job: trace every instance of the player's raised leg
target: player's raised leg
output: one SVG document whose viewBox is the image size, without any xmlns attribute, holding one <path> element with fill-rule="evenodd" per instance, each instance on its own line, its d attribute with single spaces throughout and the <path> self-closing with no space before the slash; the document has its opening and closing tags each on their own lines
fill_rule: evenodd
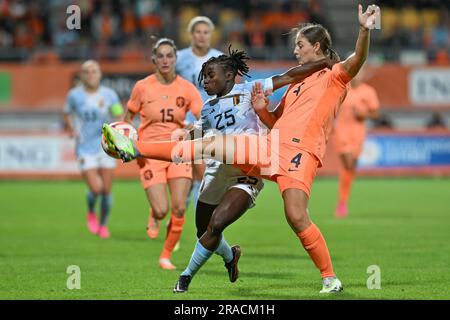
<svg viewBox="0 0 450 320">
<path fill-rule="evenodd" d="M 130 139 L 105 123 L 102 128 L 102 131 L 109 148 L 119 153 L 121 159 L 125 162 L 131 161 L 139 157 L 143 157 L 158 160 L 179 162 L 191 162 L 198 159 L 204 159 L 209 158 L 221 161 L 224 161 L 230 154 L 232 159 L 235 156 L 236 136 L 230 135 L 216 135 L 206 138 L 193 140 L 181 141 L 172 140 L 170 141 L 139 141 Z M 214 150 L 217 152 L 210 152 Z"/>
</svg>

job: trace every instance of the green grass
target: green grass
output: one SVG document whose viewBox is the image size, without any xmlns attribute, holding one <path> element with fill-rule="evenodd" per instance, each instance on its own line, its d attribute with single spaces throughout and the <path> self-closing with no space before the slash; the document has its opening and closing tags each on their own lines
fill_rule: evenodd
<svg viewBox="0 0 450 320">
<path fill-rule="evenodd" d="M 0 299 L 276 299 L 450 299 L 450 179 L 361 179 L 355 182 L 350 207 L 350 218 L 336 221 L 333 216 L 337 183 L 334 179 L 318 179 L 313 186 L 310 210 L 313 219 L 326 238 L 333 260 L 335 270 L 346 290 L 340 295 L 324 296 L 317 294 L 321 287 L 320 275 L 285 221 L 282 202 L 275 184 L 267 183 L 255 207 L 225 232 L 230 244 L 239 243 L 244 251 L 240 263 L 240 279 L 234 284 L 229 283 L 222 260 L 215 255 L 195 277 L 187 294 L 175 296 L 171 291 L 180 271 L 163 271 L 158 266 L 158 259 L 164 236 L 161 232 L 157 240 L 147 239 L 145 230 L 148 208 L 143 191 L 137 181 L 117 181 L 114 187 L 115 202 L 110 225 L 112 239 L 103 240 L 89 234 L 85 225 L 85 188 L 82 182 L 0 182 Z M 180 251 L 174 253 L 172 261 L 180 270 L 186 266 L 195 243 L 194 218 L 191 208 L 188 213 Z M 78 265 L 81 269 L 81 290 L 70 290 L 66 288 L 67 275 L 66 270 L 69 265 Z M 367 267 L 376 264 L 381 268 L 381 290 L 367 290 Z"/>
</svg>

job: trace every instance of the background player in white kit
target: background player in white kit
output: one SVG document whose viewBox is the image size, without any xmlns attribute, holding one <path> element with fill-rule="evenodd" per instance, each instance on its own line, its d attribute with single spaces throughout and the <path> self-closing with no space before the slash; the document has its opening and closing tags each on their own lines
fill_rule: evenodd
<svg viewBox="0 0 450 320">
<path fill-rule="evenodd" d="M 107 87 L 100 85 L 101 73 L 99 64 L 93 60 L 88 60 L 81 65 L 81 84 L 69 91 L 64 109 L 64 119 L 69 135 L 76 139 L 76 154 L 81 174 L 89 189 L 86 196 L 88 208 L 87 221 L 89 230 L 103 238 L 109 238 L 109 231 L 107 227 L 108 218 L 111 210 L 112 200 L 111 189 L 114 169 L 116 165 L 116 161 L 105 153 L 101 148 L 102 124 L 116 121 L 124 113 L 119 98 L 115 91 Z M 100 222 L 95 213 L 96 199 L 101 196 Z"/>
<path fill-rule="evenodd" d="M 192 45 L 177 52 L 177 57 L 176 72 L 181 76 L 196 86 L 202 97 L 203 103 L 209 99 L 209 96 L 201 85 L 198 80 L 202 66 L 208 59 L 222 55 L 223 53 L 217 49 L 211 48 L 211 39 L 214 28 L 213 22 L 207 16 L 197 16 L 190 20 L 187 29 L 190 35 Z M 200 185 L 205 169 L 205 164 L 193 164 L 193 182 L 191 194 L 188 196 L 187 203 L 189 203 L 189 199 L 192 195 L 194 204 L 197 202 Z M 185 121 L 189 128 L 197 121 L 192 112 L 187 112 Z"/>
</svg>

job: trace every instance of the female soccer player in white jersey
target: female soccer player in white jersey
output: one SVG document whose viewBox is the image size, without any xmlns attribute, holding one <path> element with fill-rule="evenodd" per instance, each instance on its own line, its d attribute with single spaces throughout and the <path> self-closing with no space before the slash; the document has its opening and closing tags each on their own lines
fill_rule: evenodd
<svg viewBox="0 0 450 320">
<path fill-rule="evenodd" d="M 112 203 L 111 189 L 114 169 L 116 165 L 115 160 L 106 155 L 101 147 L 101 128 L 103 123 L 109 123 L 119 119 L 123 112 L 121 104 L 116 92 L 107 87 L 100 85 L 101 73 L 99 64 L 93 60 L 88 60 L 81 65 L 81 84 L 69 91 L 64 109 L 64 119 L 69 135 L 76 139 L 76 155 L 82 176 L 88 187 L 86 198 L 88 210 L 87 221 L 89 231 L 103 238 L 108 238 L 110 234 L 107 225 Z M 95 211 L 95 207 L 98 197 L 101 197 L 100 221 L 98 221 Z"/>
<path fill-rule="evenodd" d="M 241 169 L 211 159 L 207 161 L 207 166 L 201 186 L 200 193 L 196 208 L 196 221 L 198 241 L 188 266 L 181 275 L 173 291 L 178 293 L 187 291 L 189 283 L 194 275 L 214 252 L 222 256 L 228 271 L 230 281 L 235 283 L 239 272 L 237 265 L 241 252 L 239 246 L 230 247 L 222 234 L 224 229 L 244 214 L 254 203 L 263 186 L 262 177 L 246 176 Z M 257 80 L 247 83 L 235 84 L 236 75 L 245 76 L 249 70 L 245 62 L 248 58 L 244 51 L 233 51 L 229 50 L 229 54 L 211 58 L 203 65 L 199 78 L 200 84 L 204 78 L 204 87 L 208 95 L 214 96 L 205 102 L 201 114 L 201 120 L 195 124 L 195 130 L 203 135 L 214 130 L 223 134 L 238 134 L 242 133 L 257 134 L 260 130 L 258 117 L 251 105 L 251 96 L 252 88 L 257 82 L 268 93 L 294 81 L 300 81 L 314 72 L 329 66 L 329 62 L 323 61 L 298 68 L 291 73 L 265 80 Z"/>
</svg>

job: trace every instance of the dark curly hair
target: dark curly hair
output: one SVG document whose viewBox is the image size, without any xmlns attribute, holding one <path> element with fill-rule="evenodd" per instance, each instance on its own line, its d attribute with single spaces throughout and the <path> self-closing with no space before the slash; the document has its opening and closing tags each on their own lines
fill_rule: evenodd
<svg viewBox="0 0 450 320">
<path fill-rule="evenodd" d="M 245 61 L 250 59 L 247 55 L 245 51 L 233 50 L 231 49 L 231 45 L 229 45 L 228 50 L 229 55 L 221 55 L 217 57 L 213 57 L 207 60 L 203 65 L 198 77 L 198 82 L 201 84 L 204 78 L 204 73 L 209 65 L 214 64 L 218 64 L 222 67 L 224 71 L 232 71 L 235 78 L 236 75 L 251 77 L 248 74 L 249 68 Z"/>
</svg>

